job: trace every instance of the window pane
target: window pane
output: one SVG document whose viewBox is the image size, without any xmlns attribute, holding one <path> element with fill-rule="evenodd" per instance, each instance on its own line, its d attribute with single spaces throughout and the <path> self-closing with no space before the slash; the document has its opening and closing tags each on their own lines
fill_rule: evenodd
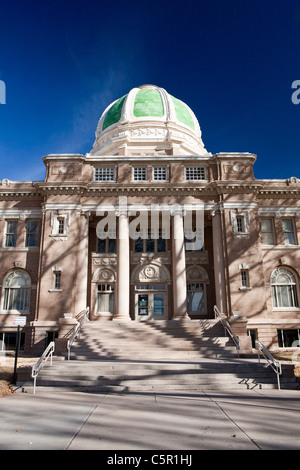
<svg viewBox="0 0 300 470">
<path fill-rule="evenodd" d="M 187 180 L 205 180 L 205 168 L 203 167 L 188 167 L 185 169 L 186 179 Z"/>
<path fill-rule="evenodd" d="M 284 244 L 287 245 L 294 245 L 295 243 L 294 233 L 292 232 L 284 232 Z"/>
<path fill-rule="evenodd" d="M 29 311 L 30 289 L 28 288 L 6 288 L 4 295 L 4 310 L 12 310 L 25 311 Z"/>
<path fill-rule="evenodd" d="M 151 252 L 150 253 L 154 252 L 154 240 L 152 239 L 147 239 L 146 242 L 146 251 L 147 253 Z"/>
<path fill-rule="evenodd" d="M 105 253 L 105 241 L 107 240 L 103 239 L 98 239 L 98 253 Z"/>
<path fill-rule="evenodd" d="M 285 231 L 291 231 L 293 230 L 293 226 L 292 219 L 282 219 L 282 224 L 284 232 Z"/>
<path fill-rule="evenodd" d="M 114 239 L 109 239 L 108 242 L 108 253 L 116 253 L 116 240 Z"/>
<path fill-rule="evenodd" d="M 299 330 L 297 329 L 279 329 L 281 330 L 277 330 L 278 340 L 279 347 L 292 347 L 294 342 L 299 340 Z"/>
<path fill-rule="evenodd" d="M 17 221 L 7 221 L 6 226 L 6 231 L 5 246 L 8 247 L 14 247 L 16 246 L 17 230 Z"/>
<path fill-rule="evenodd" d="M 25 245 L 29 247 L 38 246 L 39 223 L 39 221 L 35 220 L 29 220 L 27 221 L 26 232 L 26 240 Z"/>
<path fill-rule="evenodd" d="M 114 168 L 109 168 L 106 167 L 102 168 L 95 168 L 95 181 L 114 181 Z"/>
<path fill-rule="evenodd" d="M 274 245 L 274 234 L 272 233 L 266 233 L 262 232 L 262 243 L 265 244 L 270 245 Z"/>
<path fill-rule="evenodd" d="M 282 219 L 282 224 L 284 235 L 284 241 L 285 245 L 294 245 L 295 243 L 294 228 L 293 223 L 293 219 Z"/>
<path fill-rule="evenodd" d="M 146 180 L 146 168 L 134 168 L 134 180 L 141 181 L 142 181 Z"/>
<path fill-rule="evenodd" d="M 135 252 L 143 252 L 143 239 L 139 238 L 135 240 Z"/>
<path fill-rule="evenodd" d="M 161 238 L 157 240 L 157 251 L 160 252 L 166 252 L 166 240 Z"/>
<path fill-rule="evenodd" d="M 187 298 L 188 306 L 188 312 L 191 313 L 200 312 L 204 312 L 204 297 L 203 292 L 197 291 L 193 292 L 188 292 L 188 300 Z"/>
<path fill-rule="evenodd" d="M 162 180 L 166 180 L 166 168 L 164 167 L 154 167 L 153 174 L 153 179 L 157 181 Z"/>
<path fill-rule="evenodd" d="M 272 220 L 270 219 L 262 219 L 261 222 L 261 230 L 264 232 L 271 232 L 273 231 L 273 227 Z"/>
</svg>

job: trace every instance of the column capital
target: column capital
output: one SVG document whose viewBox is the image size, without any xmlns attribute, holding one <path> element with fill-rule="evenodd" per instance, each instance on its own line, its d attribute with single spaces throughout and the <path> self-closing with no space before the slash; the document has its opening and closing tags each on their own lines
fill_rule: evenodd
<svg viewBox="0 0 300 470">
<path fill-rule="evenodd" d="M 183 208 L 177 207 L 179 208 L 171 208 L 170 210 L 170 214 L 171 216 L 175 216 L 178 215 L 182 217 L 186 215 L 186 210 L 183 209 Z"/>
<path fill-rule="evenodd" d="M 120 209 L 116 209 L 115 213 L 116 217 L 119 217 L 124 216 L 128 217 L 128 210 L 126 209 L 118 208 Z"/>
</svg>

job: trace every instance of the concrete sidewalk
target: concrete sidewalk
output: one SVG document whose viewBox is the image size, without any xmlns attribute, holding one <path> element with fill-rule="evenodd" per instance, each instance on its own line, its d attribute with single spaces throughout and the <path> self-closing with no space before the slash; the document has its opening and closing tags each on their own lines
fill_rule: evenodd
<svg viewBox="0 0 300 470">
<path fill-rule="evenodd" d="M 57 391 L 45 391 L 37 388 L 36 394 L 18 392 L 0 399 L 0 450 L 7 450 L 150 450 L 283 450 L 300 449 L 300 391 L 259 390 L 212 392 L 163 393 L 97 394 Z"/>
</svg>

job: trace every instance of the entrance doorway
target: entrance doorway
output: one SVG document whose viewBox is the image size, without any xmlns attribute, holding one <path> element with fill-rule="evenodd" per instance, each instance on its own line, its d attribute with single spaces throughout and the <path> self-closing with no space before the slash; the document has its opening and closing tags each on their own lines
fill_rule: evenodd
<svg viewBox="0 0 300 470">
<path fill-rule="evenodd" d="M 135 319 L 139 321 L 158 320 L 162 320 L 167 318 L 167 299 L 166 284 L 137 284 L 135 287 Z"/>
</svg>

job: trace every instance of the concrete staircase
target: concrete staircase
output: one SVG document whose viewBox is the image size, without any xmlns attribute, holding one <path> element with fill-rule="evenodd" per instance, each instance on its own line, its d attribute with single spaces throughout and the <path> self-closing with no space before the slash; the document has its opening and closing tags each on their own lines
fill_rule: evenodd
<svg viewBox="0 0 300 470">
<path fill-rule="evenodd" d="M 277 388 L 276 373 L 265 364 L 260 366 L 255 355 L 253 359 L 238 359 L 236 349 L 229 339 L 224 336 L 224 328 L 215 320 L 186 320 L 182 321 L 166 321 L 146 323 L 138 322 L 85 322 L 79 337 L 73 345 L 71 352 L 71 360 L 54 361 L 52 366 L 47 364 L 38 376 L 37 387 L 51 387 L 77 391 L 98 392 L 162 392 L 175 393 L 179 391 L 216 390 L 228 389 Z M 281 377 L 281 388 L 298 388 L 295 378 Z M 287 367 L 284 372 L 289 372 Z"/>
</svg>

